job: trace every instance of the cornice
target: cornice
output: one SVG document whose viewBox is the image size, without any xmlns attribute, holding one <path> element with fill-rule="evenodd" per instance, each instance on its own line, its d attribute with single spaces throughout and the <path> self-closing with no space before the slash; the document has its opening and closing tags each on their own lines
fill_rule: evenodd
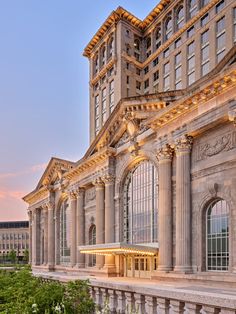
<svg viewBox="0 0 236 314">
<path fill-rule="evenodd" d="M 217 95 L 227 90 L 227 89 L 236 85 L 236 70 L 234 66 L 234 70 L 230 69 L 227 71 L 218 75 L 210 84 L 205 83 L 203 87 L 197 90 L 193 90 L 193 93 L 186 93 L 186 95 L 192 95 L 190 96 L 186 96 L 163 109 L 161 112 L 154 117 L 147 120 L 146 124 L 151 127 L 155 131 L 163 126 L 171 123 L 178 118 L 183 115 L 195 109 L 200 105 L 213 98 Z"/>
</svg>

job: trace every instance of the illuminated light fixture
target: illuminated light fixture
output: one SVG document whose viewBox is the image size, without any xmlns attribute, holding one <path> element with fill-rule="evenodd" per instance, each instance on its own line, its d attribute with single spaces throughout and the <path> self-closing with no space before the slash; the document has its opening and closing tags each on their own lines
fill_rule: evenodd
<svg viewBox="0 0 236 314">
<path fill-rule="evenodd" d="M 78 250 L 79 249 L 80 253 L 84 254 L 107 255 L 125 255 L 136 254 L 141 255 L 152 256 L 156 255 L 158 251 L 158 247 L 146 246 L 142 245 L 138 245 L 126 243 L 108 243 L 106 244 L 99 244 L 93 245 L 79 246 Z"/>
</svg>

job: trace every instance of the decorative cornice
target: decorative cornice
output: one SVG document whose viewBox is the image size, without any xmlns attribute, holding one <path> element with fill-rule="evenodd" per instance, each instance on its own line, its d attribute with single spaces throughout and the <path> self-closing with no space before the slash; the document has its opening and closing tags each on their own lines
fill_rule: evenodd
<svg viewBox="0 0 236 314">
<path fill-rule="evenodd" d="M 175 147 L 176 154 L 187 153 L 191 151 L 193 141 L 193 137 L 188 135 L 184 135 L 184 136 L 178 139 L 177 139 Z"/>
<path fill-rule="evenodd" d="M 172 147 L 168 144 L 166 144 L 158 151 L 157 156 L 159 162 L 166 161 L 171 161 L 173 157 L 173 153 L 174 151 Z"/>
</svg>

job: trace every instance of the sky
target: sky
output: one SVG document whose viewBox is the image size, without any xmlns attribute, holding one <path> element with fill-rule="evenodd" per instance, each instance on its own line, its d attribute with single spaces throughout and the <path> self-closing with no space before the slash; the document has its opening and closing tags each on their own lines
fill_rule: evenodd
<svg viewBox="0 0 236 314">
<path fill-rule="evenodd" d="M 88 88 L 89 74 L 88 60 L 82 56 L 83 50 L 92 37 L 111 12 L 120 5 L 138 17 L 142 19 L 156 6 L 158 0 L 58 0 L 9 0 L 0 2 L 0 221 L 27 220 L 27 205 L 21 198 L 33 190 L 43 173 L 47 164 L 52 156 L 75 161 L 81 158 L 89 146 L 89 92 Z"/>
</svg>

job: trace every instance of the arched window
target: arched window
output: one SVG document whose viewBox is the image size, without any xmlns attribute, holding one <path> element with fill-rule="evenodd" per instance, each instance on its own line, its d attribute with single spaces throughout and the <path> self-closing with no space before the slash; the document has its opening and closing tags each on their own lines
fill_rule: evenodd
<svg viewBox="0 0 236 314">
<path fill-rule="evenodd" d="M 161 45 L 161 29 L 160 25 L 158 26 L 157 27 L 155 34 L 155 44 L 157 50 Z"/>
<path fill-rule="evenodd" d="M 148 58 L 151 54 L 151 37 L 147 37 L 146 40 L 146 58 Z"/>
<path fill-rule="evenodd" d="M 99 67 L 98 54 L 96 54 L 94 58 L 94 74 L 97 74 L 99 69 Z"/>
<path fill-rule="evenodd" d="M 137 38 L 135 38 L 134 41 L 134 48 L 139 51 L 140 51 L 140 40 Z"/>
<path fill-rule="evenodd" d="M 105 65 L 106 57 L 106 46 L 104 45 L 101 50 L 101 66 L 104 66 Z"/>
<path fill-rule="evenodd" d="M 206 235 L 207 257 L 207 270 L 212 271 L 227 271 L 229 263 L 229 208 L 227 202 L 224 200 L 213 200 L 208 207 L 206 213 L 206 228 L 207 232 Z"/>
<path fill-rule="evenodd" d="M 66 264 L 70 262 L 70 214 L 68 202 L 68 200 L 66 200 L 61 204 L 60 211 L 60 263 L 62 264 Z"/>
<path fill-rule="evenodd" d="M 112 36 L 109 41 L 108 44 L 108 59 L 110 59 L 114 54 L 114 40 L 113 36 Z"/>
<path fill-rule="evenodd" d="M 191 18 L 195 16 L 197 12 L 198 8 L 197 4 L 197 0 L 189 0 L 189 18 Z"/>
<path fill-rule="evenodd" d="M 93 223 L 89 229 L 89 245 L 93 245 L 96 244 L 96 227 Z M 96 265 L 96 255 L 92 254 L 90 254 L 89 257 L 89 266 L 92 267 Z"/>
<path fill-rule="evenodd" d="M 157 173 L 156 168 L 151 161 L 142 161 L 133 169 L 129 172 L 126 178 L 124 186 L 124 215 L 123 224 L 124 228 L 123 232 L 124 238 L 123 240 L 128 243 L 150 243 L 157 242 L 157 218 L 158 220 L 157 197 L 158 190 L 157 185 Z"/>
<path fill-rule="evenodd" d="M 168 40 L 171 36 L 173 32 L 172 21 L 171 17 L 170 16 L 166 19 L 165 24 L 165 39 Z"/>
<path fill-rule="evenodd" d="M 183 27 L 184 23 L 184 9 L 182 5 L 176 10 L 176 30 L 178 30 Z"/>
</svg>

